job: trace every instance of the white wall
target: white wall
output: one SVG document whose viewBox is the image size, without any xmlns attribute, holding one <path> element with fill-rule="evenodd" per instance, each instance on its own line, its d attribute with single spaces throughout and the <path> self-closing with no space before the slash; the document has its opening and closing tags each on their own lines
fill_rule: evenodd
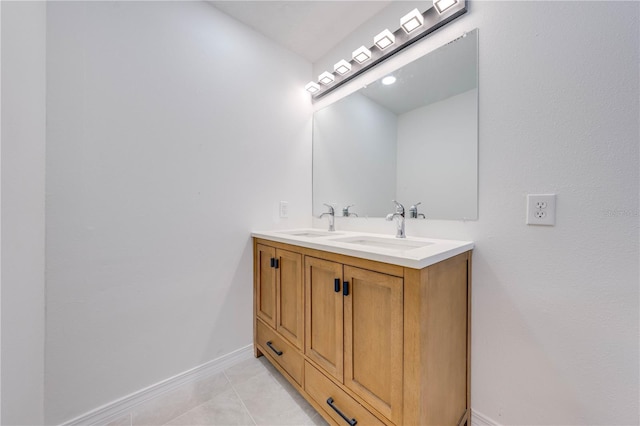
<svg viewBox="0 0 640 426">
<path fill-rule="evenodd" d="M 47 271 L 46 423 L 60 422 L 252 343 L 252 273 L 250 230 L 309 226 L 311 214 L 311 106 L 304 86 L 311 76 L 311 65 L 202 2 L 50 2 L 47 15 Z M 277 218 L 279 200 L 289 201 L 289 220 Z"/>
<path fill-rule="evenodd" d="M 418 108 L 398 116 L 397 157 L 397 198 L 407 207 L 422 202 L 418 209 L 430 219 L 457 218 L 477 219 L 477 113 L 477 88 L 440 101 Z"/>
<path fill-rule="evenodd" d="M 380 216 L 394 204 L 390 201 L 395 198 L 396 176 L 396 159 L 397 115 L 362 95 L 356 94 L 340 101 L 325 109 L 319 111 L 314 115 L 313 132 L 314 179 L 313 184 L 314 214 L 316 217 L 328 209 L 322 203 L 336 203 L 336 215 L 342 215 L 342 207 L 355 204 L 350 211 L 360 215 Z"/>
<path fill-rule="evenodd" d="M 501 424 L 638 424 L 639 330 L 639 83 L 638 79 L 640 4 L 634 2 L 496 2 L 469 2 L 469 13 L 363 78 L 374 78 L 414 56 L 433 49 L 477 27 L 479 31 L 479 221 L 409 221 L 407 235 L 474 240 L 472 342 L 472 409 Z M 556 227 L 535 227 L 524 225 L 526 193 L 558 193 Z M 353 220 L 338 222 L 337 229 L 363 229 L 393 234 L 395 225 L 384 220 Z"/>
<path fill-rule="evenodd" d="M 2 231 L 0 226 L 0 424 L 2 417 L 2 358 L 1 342 L 2 340 L 2 263 Z M 2 189 L 2 104 L 1 99 L 2 95 L 2 79 L 1 52 L 0 55 L 0 224 L 2 223 L 2 195 L 1 197 Z M 0 2 L 0 47 L 2 43 L 2 5 Z"/>
<path fill-rule="evenodd" d="M 8 425 L 26 424 L 35 425 L 43 423 L 44 316 L 45 222 L 45 62 L 46 6 L 44 2 L 16 2 L 2 1 L 1 38 L 2 86 L 1 103 L 2 123 L 1 206 L 2 304 L 1 308 L 2 412 L 1 423 Z"/>
</svg>

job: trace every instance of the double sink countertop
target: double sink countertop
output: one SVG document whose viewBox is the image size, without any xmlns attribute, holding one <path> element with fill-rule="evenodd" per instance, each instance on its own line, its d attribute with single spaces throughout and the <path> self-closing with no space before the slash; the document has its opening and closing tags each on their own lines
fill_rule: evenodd
<svg viewBox="0 0 640 426">
<path fill-rule="evenodd" d="M 335 253 L 377 261 L 417 269 L 421 269 L 474 248 L 474 242 L 413 237 L 401 238 L 396 238 L 392 235 L 387 235 L 361 232 L 339 231 L 330 232 L 325 230 L 305 228 L 301 229 L 251 232 L 253 237 Z"/>
</svg>

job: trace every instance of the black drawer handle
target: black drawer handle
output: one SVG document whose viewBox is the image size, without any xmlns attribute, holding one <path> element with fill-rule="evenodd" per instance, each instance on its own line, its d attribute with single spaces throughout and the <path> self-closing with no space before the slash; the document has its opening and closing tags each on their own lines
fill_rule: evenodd
<svg viewBox="0 0 640 426">
<path fill-rule="evenodd" d="M 349 282 L 345 281 L 343 284 L 343 294 L 344 296 L 348 296 L 349 294 Z"/>
<path fill-rule="evenodd" d="M 332 409 L 346 421 L 349 425 L 354 426 L 357 424 L 357 420 L 355 419 L 356 418 L 350 419 L 337 408 L 333 403 L 334 401 L 332 397 L 329 397 L 326 402 Z"/>
<path fill-rule="evenodd" d="M 335 278 L 334 283 L 334 290 L 335 292 L 339 292 L 340 290 L 340 278 Z"/>
<path fill-rule="evenodd" d="M 270 261 L 270 267 L 273 268 L 275 267 L 275 258 L 271 258 Z"/>
<path fill-rule="evenodd" d="M 266 344 L 277 356 L 280 356 L 284 353 L 283 352 L 278 350 L 272 345 L 271 341 L 267 341 Z"/>
</svg>

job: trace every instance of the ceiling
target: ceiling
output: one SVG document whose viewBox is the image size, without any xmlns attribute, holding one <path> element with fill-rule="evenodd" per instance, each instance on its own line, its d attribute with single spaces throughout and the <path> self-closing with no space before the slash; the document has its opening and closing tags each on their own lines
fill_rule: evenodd
<svg viewBox="0 0 640 426">
<path fill-rule="evenodd" d="M 313 63 L 320 59 L 356 28 L 368 20 L 390 4 L 394 0 L 362 1 L 305 1 L 301 0 L 293 1 L 224 1 L 210 0 L 209 3 L 220 10 L 268 37 L 279 44 L 303 57 Z"/>
</svg>

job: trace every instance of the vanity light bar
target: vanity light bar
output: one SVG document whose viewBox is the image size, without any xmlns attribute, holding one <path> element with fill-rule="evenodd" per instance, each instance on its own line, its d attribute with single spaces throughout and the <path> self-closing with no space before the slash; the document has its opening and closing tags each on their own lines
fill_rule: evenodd
<svg viewBox="0 0 640 426">
<path fill-rule="evenodd" d="M 385 29 L 373 38 L 374 44 L 369 49 L 364 45 L 352 52 L 352 60 L 341 60 L 334 65 L 333 69 L 334 73 L 324 72 L 318 77 L 318 81 L 309 83 L 304 87 L 312 96 L 312 100 L 317 100 L 368 70 L 374 66 L 406 48 L 467 12 L 467 0 L 432 0 L 434 5 L 422 13 L 416 8 L 405 15 L 400 19 L 400 28 L 394 31 Z"/>
<path fill-rule="evenodd" d="M 352 67 L 350 63 L 343 59 L 334 65 L 334 72 L 339 73 L 337 74 L 343 75 L 347 73 L 351 70 Z"/>
<path fill-rule="evenodd" d="M 316 83 L 314 82 L 310 82 L 305 86 L 305 90 L 306 90 L 312 94 L 313 94 L 319 91 L 320 90 L 320 86 Z"/>
<path fill-rule="evenodd" d="M 367 48 L 364 46 L 362 46 L 354 51 L 353 50 L 352 56 L 353 60 L 361 64 L 365 62 L 370 59 L 371 59 L 371 51 Z"/>
<path fill-rule="evenodd" d="M 401 26 L 407 34 L 408 34 L 422 26 L 424 22 L 423 16 L 417 8 L 416 8 L 401 18 L 400 21 Z"/>
<path fill-rule="evenodd" d="M 321 73 L 318 78 L 319 82 L 325 85 L 328 85 L 334 82 L 335 78 L 335 77 L 332 73 L 326 72 Z"/>
<path fill-rule="evenodd" d="M 458 3 L 458 0 L 435 0 L 434 2 L 434 6 L 438 13 L 441 14 L 453 6 Z"/>
<path fill-rule="evenodd" d="M 394 44 L 395 42 L 395 37 L 387 28 L 380 33 L 374 37 L 374 44 L 382 50 Z"/>
</svg>

